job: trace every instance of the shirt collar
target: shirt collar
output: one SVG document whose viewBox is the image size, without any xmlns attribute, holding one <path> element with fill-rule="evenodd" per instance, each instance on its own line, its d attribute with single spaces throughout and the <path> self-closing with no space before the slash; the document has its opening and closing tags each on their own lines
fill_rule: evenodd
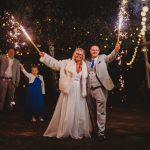
<svg viewBox="0 0 150 150">
<path fill-rule="evenodd" d="M 94 57 L 94 62 L 97 62 L 99 56 L 98 55 L 95 59 Z M 92 60 L 93 60 L 93 59 L 92 58 Z"/>
<path fill-rule="evenodd" d="M 10 58 L 8 55 L 8 59 L 13 61 L 14 59 L 15 58 Z"/>
</svg>

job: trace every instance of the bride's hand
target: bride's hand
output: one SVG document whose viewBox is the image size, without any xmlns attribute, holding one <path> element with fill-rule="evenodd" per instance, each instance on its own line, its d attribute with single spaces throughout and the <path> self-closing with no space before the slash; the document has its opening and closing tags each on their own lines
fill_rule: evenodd
<svg viewBox="0 0 150 150">
<path fill-rule="evenodd" d="M 45 53 L 43 52 L 39 52 L 39 55 L 42 57 L 44 57 Z"/>
<path fill-rule="evenodd" d="M 150 64 L 147 62 L 146 61 L 146 65 L 148 68 Z"/>
</svg>

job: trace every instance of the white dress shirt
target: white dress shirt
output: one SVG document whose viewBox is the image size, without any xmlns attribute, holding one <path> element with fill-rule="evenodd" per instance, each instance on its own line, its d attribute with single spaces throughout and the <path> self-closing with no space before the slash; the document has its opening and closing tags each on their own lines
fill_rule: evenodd
<svg viewBox="0 0 150 150">
<path fill-rule="evenodd" d="M 96 63 L 97 65 L 98 57 L 99 57 L 98 55 L 95 59 L 94 57 L 94 67 Z M 91 60 L 91 64 L 93 59 L 93 57 Z"/>
<path fill-rule="evenodd" d="M 9 57 L 8 58 L 8 66 L 5 72 L 5 77 L 10 78 L 12 77 L 12 68 L 14 60 L 15 59 L 13 59 Z"/>
</svg>

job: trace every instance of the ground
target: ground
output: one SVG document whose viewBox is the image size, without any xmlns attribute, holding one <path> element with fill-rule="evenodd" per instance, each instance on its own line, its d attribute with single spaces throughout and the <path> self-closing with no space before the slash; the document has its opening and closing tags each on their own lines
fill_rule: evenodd
<svg viewBox="0 0 150 150">
<path fill-rule="evenodd" d="M 49 123 L 49 120 L 44 122 L 32 123 L 25 121 L 20 113 L 10 113 L 0 114 L 0 150 L 60 150 L 58 149 L 65 150 L 150 150 L 150 111 L 143 110 L 130 108 L 109 108 L 107 116 L 107 140 L 101 142 L 98 138 L 84 139 L 80 140 L 66 139 L 60 140 L 53 138 L 47 138 L 42 136 L 42 135 Z"/>
</svg>

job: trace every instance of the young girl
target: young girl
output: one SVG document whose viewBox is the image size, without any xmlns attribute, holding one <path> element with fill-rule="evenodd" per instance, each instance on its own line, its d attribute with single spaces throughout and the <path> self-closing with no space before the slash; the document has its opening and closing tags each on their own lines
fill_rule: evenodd
<svg viewBox="0 0 150 150">
<path fill-rule="evenodd" d="M 29 85 L 27 89 L 26 105 L 26 115 L 27 119 L 31 120 L 33 122 L 37 122 L 36 117 L 38 117 L 39 121 L 44 121 L 43 117 L 44 117 L 45 112 L 44 107 L 44 100 L 43 96 L 45 93 L 45 88 L 44 83 L 43 76 L 39 75 L 39 71 L 37 66 L 36 68 L 35 66 L 31 68 L 31 73 L 28 73 L 24 68 L 22 64 L 20 66 L 22 71 L 29 80 Z"/>
</svg>

